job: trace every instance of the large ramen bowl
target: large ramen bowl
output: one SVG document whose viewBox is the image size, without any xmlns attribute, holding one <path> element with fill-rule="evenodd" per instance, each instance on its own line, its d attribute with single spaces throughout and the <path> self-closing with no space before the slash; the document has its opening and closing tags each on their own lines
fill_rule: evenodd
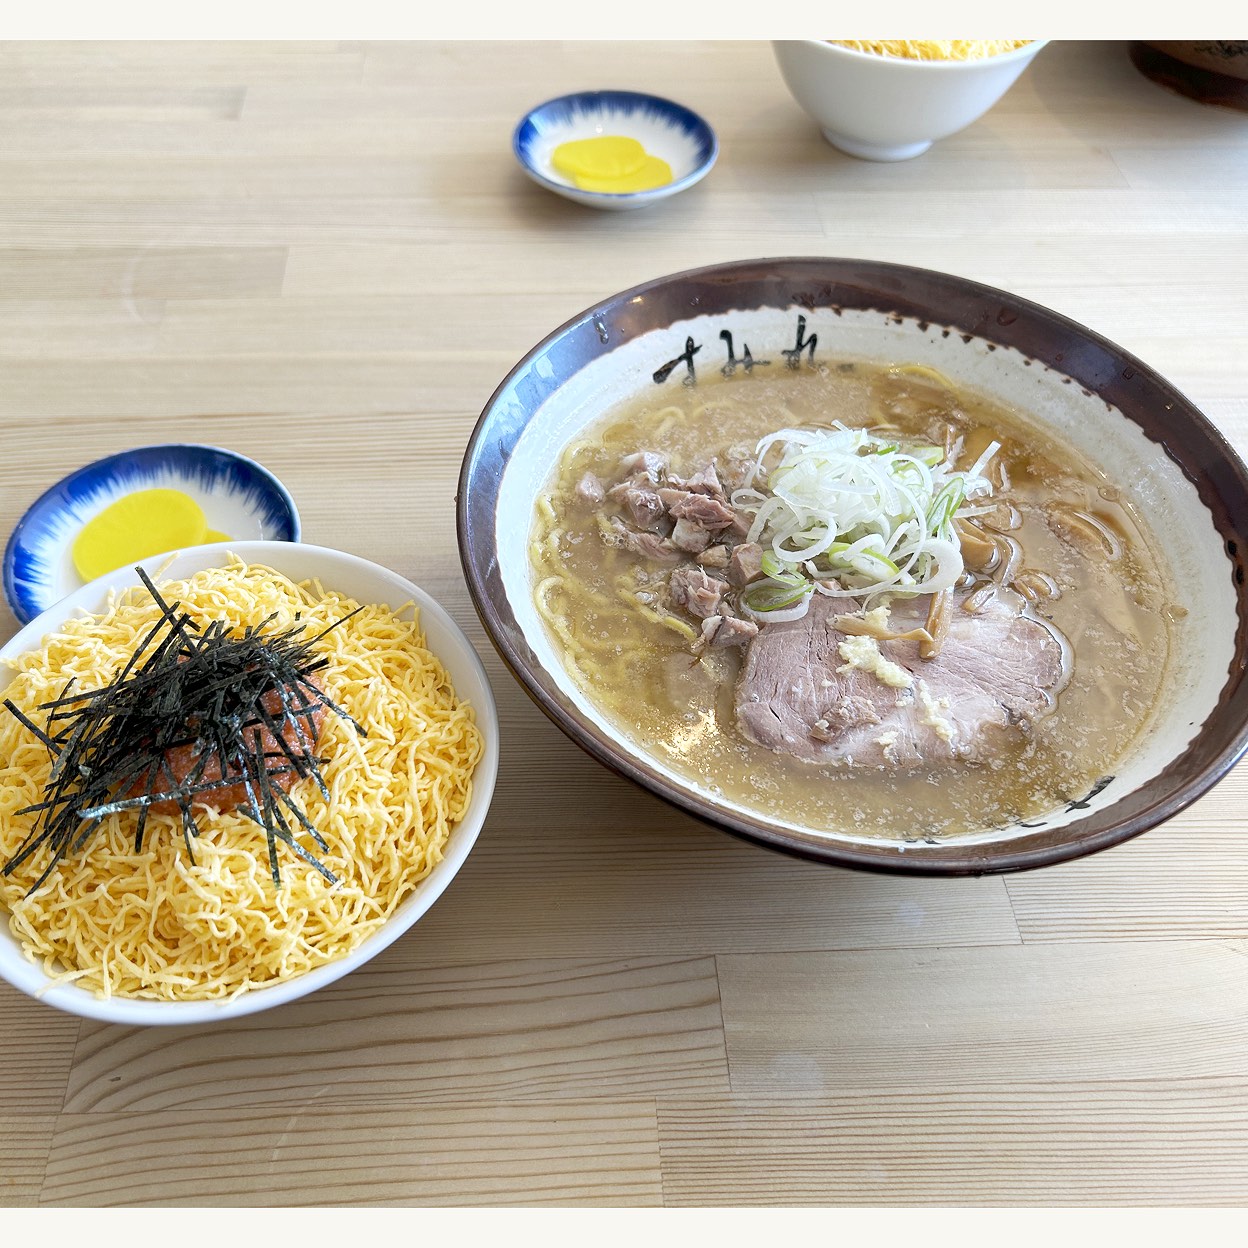
<svg viewBox="0 0 1248 1248">
<path fill-rule="evenodd" d="M 1243 565 L 1248 473 L 1222 436 L 1188 400 L 1145 364 L 1085 327 L 1011 294 L 949 275 L 875 261 L 827 258 L 781 258 L 743 261 L 672 275 L 606 298 L 545 337 L 503 380 L 483 411 L 464 457 L 458 497 L 458 537 L 469 588 L 484 624 L 501 656 L 535 702 L 571 739 L 604 764 L 689 813 L 737 836 L 823 862 L 876 870 L 951 875 L 1019 870 L 1067 860 L 1117 844 L 1173 816 L 1223 777 L 1248 744 L 1248 621 Z M 744 368 L 748 358 L 807 368 L 849 360 L 936 370 L 956 386 L 987 397 L 1070 449 L 1108 493 L 1148 519 L 1177 619 L 1167 667 L 1150 719 L 1105 775 L 1047 807 L 1010 820 L 990 819 L 947 836 L 924 837 L 900 822 L 830 824 L 772 812 L 676 766 L 674 749 L 623 728 L 606 707 L 615 690 L 573 679 L 535 601 L 530 551 L 537 499 L 548 491 L 554 465 L 599 417 L 644 400 L 657 409 L 680 398 L 688 382 Z M 866 768 L 858 780 L 864 793 L 881 780 Z M 943 785 L 937 772 L 929 792 L 939 802 Z"/>
<path fill-rule="evenodd" d="M 481 830 L 491 799 L 498 767 L 499 729 L 492 692 L 477 652 L 450 615 L 424 591 L 395 572 L 355 556 L 330 549 L 278 541 L 232 542 L 194 548 L 174 556 L 157 556 L 142 563 L 148 574 L 159 580 L 187 577 L 201 570 L 225 566 L 235 555 L 248 563 L 267 565 L 296 582 L 311 580 L 365 604 L 383 604 L 396 612 L 407 603 L 416 604 L 428 649 L 446 669 L 458 698 L 471 704 L 485 751 L 474 771 L 471 798 L 461 821 L 453 827 L 442 858 L 401 902 L 387 921 L 346 956 L 293 978 L 221 1001 L 171 1001 L 99 996 L 72 983 L 56 982 L 25 956 L 0 908 L 0 976 L 23 992 L 70 1013 L 107 1022 L 132 1025 L 201 1024 L 228 1020 L 290 1002 L 332 983 L 370 960 L 409 930 L 432 907 L 465 862 Z M 0 648 L 0 661 L 29 652 L 66 620 L 106 608 L 109 593 L 139 585 L 134 569 L 126 568 L 89 583 L 38 616 Z M 8 686 L 12 672 L 0 666 L 0 687 Z M 282 871 L 297 869 L 287 857 Z"/>
</svg>

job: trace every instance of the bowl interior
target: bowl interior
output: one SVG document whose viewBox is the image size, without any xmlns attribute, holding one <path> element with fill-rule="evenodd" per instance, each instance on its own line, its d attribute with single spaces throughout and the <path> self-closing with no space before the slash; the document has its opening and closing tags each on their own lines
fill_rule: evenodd
<svg viewBox="0 0 1248 1248">
<path fill-rule="evenodd" d="M 192 497 L 202 508 L 209 527 L 235 541 L 299 541 L 301 523 L 293 499 L 279 480 L 257 462 L 231 451 L 211 446 L 171 444 L 137 448 L 115 454 L 80 468 L 46 490 L 19 521 L 7 544 L 4 567 L 5 594 L 17 618 L 23 623 L 84 585 L 73 564 L 71 546 L 84 524 L 126 494 L 150 488 L 174 488 Z"/>
<path fill-rule="evenodd" d="M 1228 497 L 1248 502 L 1242 465 L 1203 417 L 1140 363 L 1072 322 L 1005 294 L 943 275 L 867 262 L 814 259 L 748 262 L 675 276 L 615 297 L 546 339 L 508 378 L 487 407 L 465 462 L 460 532 L 470 584 L 486 625 L 509 664 L 552 718 L 602 760 L 669 800 L 736 833 L 805 855 L 859 866 L 950 872 L 1013 869 L 1086 853 L 1168 817 L 1221 774 L 1243 748 L 1247 706 L 1237 680 L 1244 643 L 1238 564 L 1225 545 L 1234 528 Z M 526 547 L 536 497 L 559 453 L 587 423 L 636 394 L 681 384 L 689 375 L 688 344 L 700 347 L 695 367 L 710 371 L 725 363 L 724 332 L 761 358 L 792 349 L 800 337 L 817 340 L 821 358 L 930 365 L 957 383 L 1003 402 L 1060 437 L 1126 491 L 1148 518 L 1191 621 L 1202 620 L 1200 644 L 1178 647 L 1153 730 L 1142 737 L 1108 786 L 1022 825 L 981 831 L 936 845 L 908 843 L 903 837 L 822 832 L 765 816 L 692 783 L 651 750 L 622 735 L 568 674 L 534 605 Z"/>
<path fill-rule="evenodd" d="M 71 984 L 52 984 L 42 970 L 26 958 L 6 922 L 0 925 L 0 976 L 23 991 L 67 1012 L 104 1021 L 137 1025 L 203 1023 L 242 1016 L 294 1000 L 336 980 L 374 957 L 411 927 L 435 902 L 465 861 L 480 832 L 491 801 L 498 768 L 499 738 L 497 714 L 490 684 L 476 651 L 450 615 L 428 594 L 395 572 L 344 552 L 299 544 L 261 541 L 224 543 L 196 548 L 175 556 L 157 556 L 141 564 L 154 580 L 177 578 L 227 563 L 231 555 L 272 567 L 296 581 L 319 579 L 322 584 L 362 602 L 384 604 L 396 610 L 409 601 L 417 606 L 428 646 L 446 668 L 458 696 L 472 705 L 485 748 L 473 777 L 473 791 L 466 813 L 449 838 L 443 859 L 401 903 L 387 923 L 346 957 L 288 981 L 250 991 L 229 1002 L 171 1002 L 113 998 L 107 1001 Z M 32 621 L 0 648 L 0 662 L 29 650 L 67 618 L 104 608 L 109 592 L 139 584 L 132 569 L 124 569 L 89 584 Z M 0 667 L 0 686 L 8 684 L 8 667 Z"/>
</svg>

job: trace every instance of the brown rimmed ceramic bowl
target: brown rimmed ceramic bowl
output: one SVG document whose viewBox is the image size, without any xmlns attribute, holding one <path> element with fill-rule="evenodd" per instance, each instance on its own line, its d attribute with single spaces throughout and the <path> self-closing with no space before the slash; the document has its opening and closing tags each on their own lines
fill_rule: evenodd
<svg viewBox="0 0 1248 1248">
<path fill-rule="evenodd" d="M 1248 595 L 1244 583 L 1248 472 L 1221 434 L 1184 396 L 1139 360 L 1085 327 L 1014 295 L 946 274 L 875 261 L 829 258 L 783 258 L 742 261 L 671 275 L 607 298 L 548 335 L 508 374 L 484 408 L 464 457 L 456 506 L 461 557 L 475 606 L 497 650 L 531 697 L 572 740 L 606 765 L 678 807 L 730 833 L 811 859 L 856 868 L 953 875 L 1019 870 L 1064 861 L 1122 842 L 1175 815 L 1223 777 L 1248 745 Z M 1178 601 L 1188 610 L 1153 726 L 1118 764 L 1114 778 L 1085 796 L 1008 828 L 986 828 L 932 844 L 887 830 L 828 832 L 777 820 L 697 786 L 619 732 L 568 675 L 534 605 L 527 549 L 537 497 L 561 451 L 589 422 L 652 387 L 679 385 L 690 368 L 719 368 L 727 343 L 723 330 L 762 359 L 816 338 L 820 357 L 928 364 L 958 383 L 1021 411 L 1100 467 L 1149 518 Z"/>
</svg>

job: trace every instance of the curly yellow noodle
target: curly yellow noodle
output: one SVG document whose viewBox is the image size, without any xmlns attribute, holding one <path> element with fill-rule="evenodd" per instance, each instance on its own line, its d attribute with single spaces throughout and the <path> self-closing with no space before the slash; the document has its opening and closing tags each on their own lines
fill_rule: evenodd
<svg viewBox="0 0 1248 1248">
<path fill-rule="evenodd" d="M 580 455 L 590 452 L 595 452 L 600 449 L 596 441 L 588 440 L 580 440 L 570 444 L 561 455 L 559 462 L 559 471 L 561 475 L 567 472 L 573 460 Z"/>
<path fill-rule="evenodd" d="M 669 615 L 663 615 L 660 620 L 661 624 L 689 640 L 695 640 L 699 634 L 689 625 L 675 616 Z"/>
<path fill-rule="evenodd" d="M 483 742 L 469 705 L 457 699 L 446 670 L 425 647 L 416 611 L 369 604 L 316 643 L 329 665 L 318 675 L 328 695 L 368 730 L 364 738 L 333 713 L 326 715 L 318 745 L 329 802 L 311 779 L 298 781 L 291 792 L 330 846 L 326 851 L 302 841 L 342 881 L 335 886 L 283 848 L 281 889 L 272 885 L 265 832 L 242 813 L 197 811 L 202 834 L 194 841 L 195 861 L 187 855 L 177 815 L 150 815 L 142 852 L 134 852 L 134 812 L 114 814 L 29 897 L 25 895 L 45 865 L 38 854 L 0 880 L 0 899 L 23 950 L 57 980 L 74 980 L 99 995 L 183 1000 L 224 999 L 307 972 L 344 956 L 375 931 L 437 863 L 467 806 Z M 113 679 L 159 616 L 147 591 L 131 591 L 98 616 L 70 621 L 12 664 L 17 673 L 5 695 L 38 724 L 40 704 L 57 696 L 72 673 L 86 691 Z M 345 617 L 358 603 L 312 584 L 298 585 L 269 568 L 237 562 L 161 588 L 202 624 L 221 618 L 238 630 L 276 613 L 271 629 L 289 628 L 298 619 L 317 631 Z M 9 859 L 30 831 L 35 815 L 16 813 L 40 799 L 52 767 L 46 749 L 13 715 L 0 718 L 0 856 Z"/>
<path fill-rule="evenodd" d="M 625 588 L 620 588 L 617 592 L 619 599 L 651 623 L 657 623 L 662 618 L 660 613 L 640 602 L 635 596 L 635 592 Z"/>
<path fill-rule="evenodd" d="M 897 366 L 890 371 L 894 373 L 921 377 L 933 381 L 949 391 L 955 391 L 954 383 L 944 374 L 933 367 L 919 364 L 908 364 Z"/>
<path fill-rule="evenodd" d="M 671 405 L 660 410 L 654 418 L 659 421 L 654 438 L 661 441 L 676 424 L 684 423 L 688 418 L 687 413 L 680 406 Z"/>
<path fill-rule="evenodd" d="M 658 410 L 652 419 L 661 420 L 671 418 L 682 422 L 688 419 L 687 413 L 681 406 L 674 404 L 670 404 Z"/>
<path fill-rule="evenodd" d="M 830 40 L 826 42 L 853 50 L 891 57 L 922 60 L 963 60 L 994 56 L 1017 49 L 1032 40 Z"/>
<path fill-rule="evenodd" d="M 695 425 L 706 417 L 711 416 L 718 412 L 733 413 L 739 409 L 739 404 L 724 400 L 710 400 L 693 407 L 688 418 Z"/>
</svg>

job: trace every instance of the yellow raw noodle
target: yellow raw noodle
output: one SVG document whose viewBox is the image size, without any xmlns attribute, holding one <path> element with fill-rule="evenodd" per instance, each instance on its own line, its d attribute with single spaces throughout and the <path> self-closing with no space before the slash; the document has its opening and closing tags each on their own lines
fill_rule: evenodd
<svg viewBox="0 0 1248 1248">
<path fill-rule="evenodd" d="M 951 380 L 943 373 L 933 367 L 920 364 L 908 364 L 895 367 L 892 371 L 901 374 L 919 377 L 936 383 L 950 391 L 955 391 L 955 387 Z"/>
<path fill-rule="evenodd" d="M 251 988 L 287 979 L 344 956 L 374 932 L 441 859 L 448 838 L 467 806 L 483 742 L 469 706 L 456 698 L 446 671 L 424 645 L 415 610 L 369 605 L 317 643 L 330 665 L 317 675 L 327 694 L 368 730 L 366 739 L 330 711 L 317 746 L 332 799 L 328 805 L 312 780 L 299 780 L 291 792 L 330 846 L 327 852 L 299 838 L 342 882 L 335 887 L 281 846 L 282 887 L 272 886 L 265 833 L 243 813 L 201 811 L 193 864 L 186 855 L 177 815 L 150 815 L 142 853 L 133 852 L 134 813 L 109 816 L 79 853 L 70 855 L 31 898 L 24 896 L 47 860 L 37 856 L 0 880 L 0 897 L 23 949 L 55 978 L 76 980 L 99 995 L 187 999 L 231 998 Z M 37 705 L 57 696 L 72 672 L 84 689 L 98 688 L 113 678 L 159 616 L 147 592 L 134 590 L 98 618 L 73 620 L 13 663 L 18 673 L 6 695 L 38 724 Z M 277 613 L 272 630 L 291 628 L 297 616 L 316 632 L 348 614 L 357 604 L 314 583 L 298 586 L 272 569 L 237 562 L 161 588 L 168 601 L 180 601 L 198 622 L 224 618 L 237 629 Z M 0 858 L 11 858 L 36 817 L 14 813 L 40 800 L 51 766 L 45 747 L 7 711 L 0 719 Z"/>
<path fill-rule="evenodd" d="M 1023 46 L 1033 40 L 828 40 L 832 44 L 858 51 L 892 57 L 920 60 L 960 60 L 975 59 L 1003 54 Z"/>
</svg>

